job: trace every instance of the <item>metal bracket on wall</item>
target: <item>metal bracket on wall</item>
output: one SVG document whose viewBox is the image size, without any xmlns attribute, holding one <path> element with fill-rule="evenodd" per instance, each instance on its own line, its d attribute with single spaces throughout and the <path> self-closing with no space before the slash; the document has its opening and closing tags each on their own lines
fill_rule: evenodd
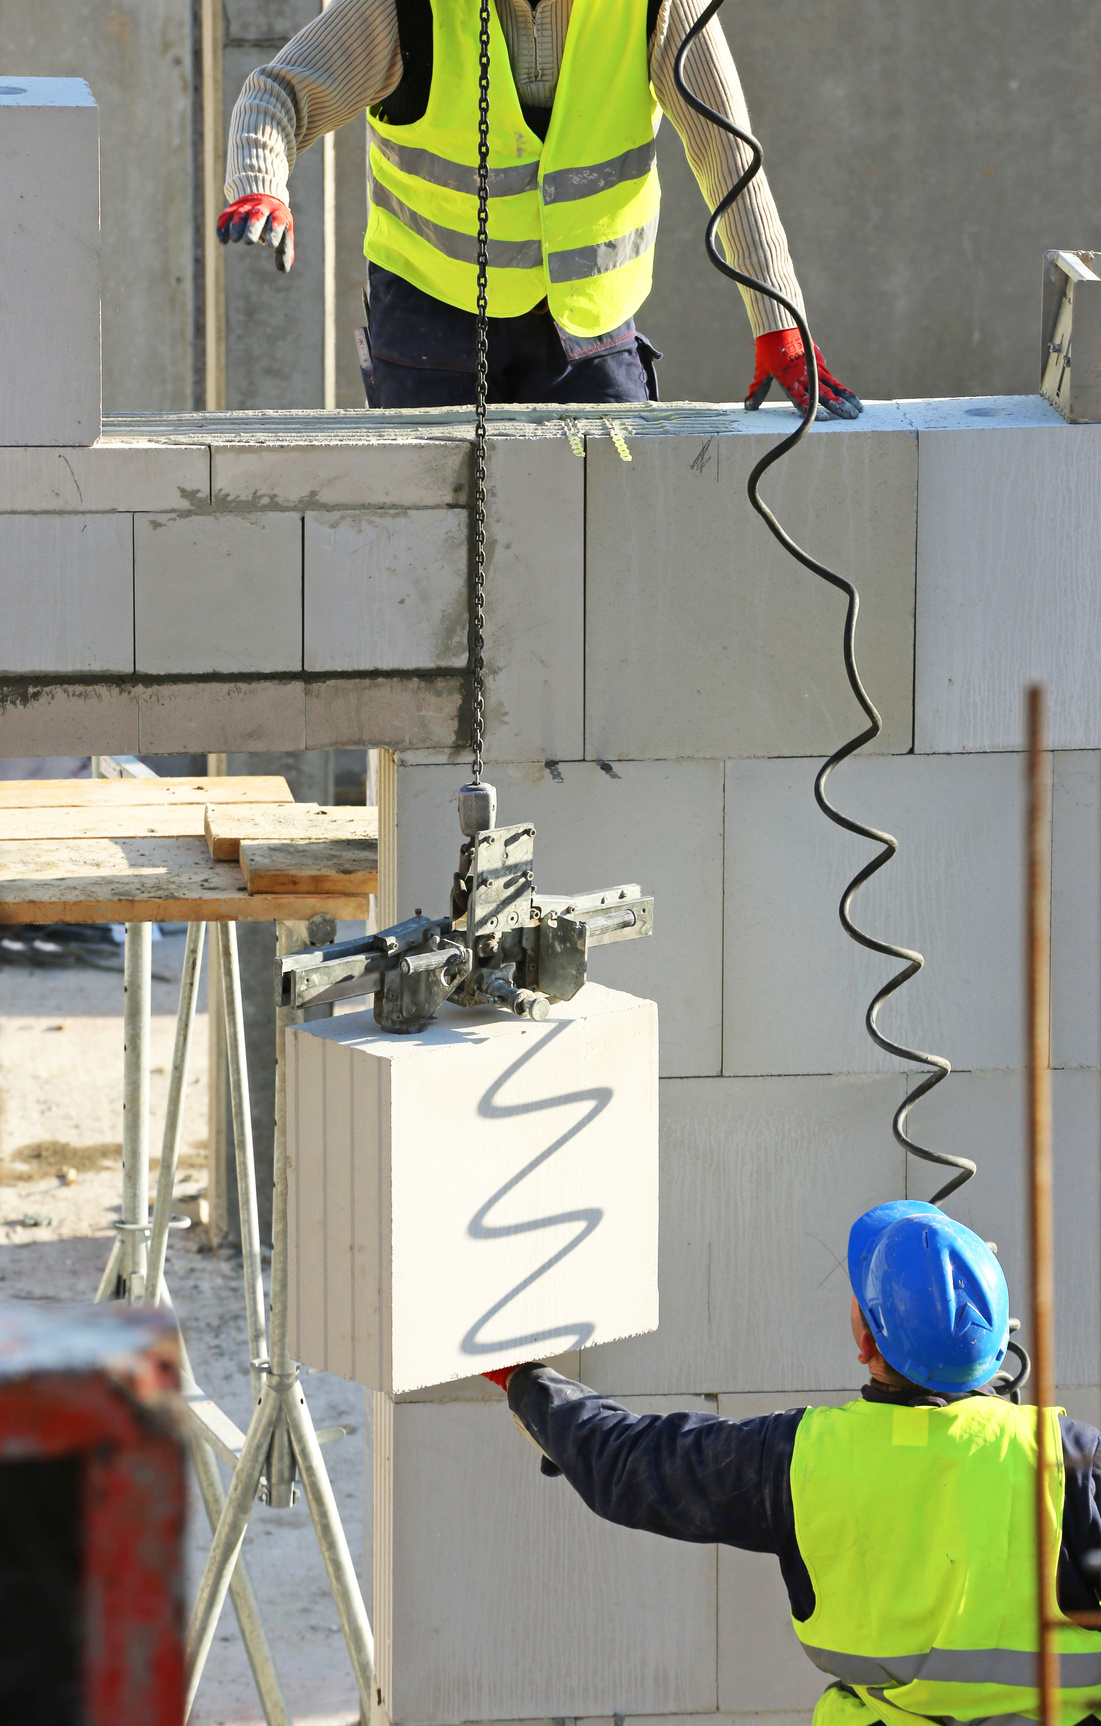
<svg viewBox="0 0 1101 1726">
<path fill-rule="evenodd" d="M 1101 278 L 1093 266 L 1101 263 L 1101 253 L 1054 250 L 1045 253 L 1042 302 L 1041 393 L 1069 423 L 1101 423 Z"/>
</svg>

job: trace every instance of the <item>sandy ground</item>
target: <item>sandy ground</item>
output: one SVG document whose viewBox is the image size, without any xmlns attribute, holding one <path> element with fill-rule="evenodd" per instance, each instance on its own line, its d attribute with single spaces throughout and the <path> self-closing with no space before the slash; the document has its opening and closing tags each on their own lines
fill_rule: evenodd
<svg viewBox="0 0 1101 1726">
<path fill-rule="evenodd" d="M 106 1262 L 118 1213 L 122 1128 L 122 976 L 78 967 L 53 970 L 0 967 L 0 1299 L 70 1301 L 90 1299 Z M 299 1726 L 349 1726 L 360 1719 L 354 1681 L 305 1504 L 284 1512 L 256 1506 L 244 1548 L 290 1708 Z M 248 1419 L 247 1341 L 240 1259 L 233 1254 L 196 1252 L 186 1233 L 170 1236 L 167 1277 L 199 1382 L 242 1428 Z M 324 1450 L 354 1559 L 363 1575 L 364 1396 L 360 1389 L 328 1374 L 308 1376 L 306 1392 L 317 1426 L 344 1425 L 351 1434 Z M 263 1719 L 231 1606 L 227 1601 L 191 1718 L 195 1726 L 262 1726 Z M 174 1014 L 183 945 L 182 933 L 154 943 L 151 1099 L 154 1184 L 174 1035 Z M 193 1048 L 177 1194 L 194 1193 L 205 1180 L 207 1121 L 207 1027 L 204 989 Z M 200 1575 L 210 1537 L 200 1499 L 193 1490 L 188 1529 L 188 1581 L 193 1591 Z"/>
</svg>

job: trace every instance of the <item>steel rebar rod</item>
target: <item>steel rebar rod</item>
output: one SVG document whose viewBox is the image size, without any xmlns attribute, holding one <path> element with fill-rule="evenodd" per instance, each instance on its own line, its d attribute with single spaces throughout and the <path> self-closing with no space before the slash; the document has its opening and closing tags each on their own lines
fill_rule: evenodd
<svg viewBox="0 0 1101 1726">
<path fill-rule="evenodd" d="M 1035 1378 L 1037 1459 L 1035 1520 L 1038 1629 L 1037 1681 L 1042 1726 L 1054 1726 L 1059 1713 L 1060 1669 L 1054 1629 L 1055 1606 L 1053 1569 L 1049 1547 L 1049 1496 L 1056 1459 L 1050 1452 L 1047 1412 L 1055 1405 L 1050 1040 L 1050 812 L 1044 690 L 1035 684 L 1028 691 L 1026 980 L 1027 995 L 1028 1133 L 1031 1186 L 1031 1240 L 1033 1299 L 1032 1361 Z"/>
<path fill-rule="evenodd" d="M 188 924 L 182 970 L 174 1049 L 148 1255 L 147 1287 L 159 1291 L 164 1267 L 173 1193 L 178 1162 L 183 1120 L 183 1108 L 198 995 L 199 978 L 206 926 L 200 922 Z"/>
</svg>

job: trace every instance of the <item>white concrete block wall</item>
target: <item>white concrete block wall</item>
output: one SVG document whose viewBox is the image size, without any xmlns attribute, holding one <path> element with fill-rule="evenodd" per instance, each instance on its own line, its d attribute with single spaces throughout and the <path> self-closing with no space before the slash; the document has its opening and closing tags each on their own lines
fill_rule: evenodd
<svg viewBox="0 0 1101 1726">
<path fill-rule="evenodd" d="M 717 1548 L 670 1541 L 600 1523 L 562 1481 L 542 1476 L 537 1451 L 519 1437 L 505 1407 L 479 1403 L 393 1403 L 381 1394 L 375 1401 L 376 1519 L 374 1597 L 377 1674 L 383 1712 L 395 1722 L 505 1721 L 556 1716 L 713 1712 L 717 1705 Z M 715 1409 L 710 1398 L 631 1398 L 636 1412 L 667 1412 L 674 1408 Z"/>
<path fill-rule="evenodd" d="M 0 514 L 0 569 L 3 573 L 3 622 L 0 662 L 5 672 L 54 674 L 129 673 L 134 669 L 133 600 L 133 518 L 127 514 Z"/>
<path fill-rule="evenodd" d="M 746 482 L 751 468 L 778 439 L 755 428 L 756 415 L 746 417 L 753 429 L 722 436 L 634 438 L 625 464 L 609 440 L 589 440 L 587 512 L 588 537 L 586 754 L 611 759 L 826 754 L 863 724 L 838 653 L 823 652 L 823 644 L 840 638 L 845 598 L 788 557 L 747 502 Z M 766 477 L 762 492 L 800 544 L 856 581 L 861 596 L 858 641 L 865 683 L 885 722 L 878 748 L 901 752 L 911 748 L 914 572 L 918 463 L 917 439 L 892 406 L 869 410 L 850 435 L 817 428 L 800 450 Z"/>
<path fill-rule="evenodd" d="M 293 672 L 302 667 L 302 528 L 300 518 L 289 513 L 271 512 L 246 515 L 137 516 L 134 526 L 134 640 L 137 671 L 157 674 L 219 672 Z"/>
<path fill-rule="evenodd" d="M 307 672 L 354 671 L 368 664 L 386 671 L 430 667 L 465 668 L 468 656 L 468 560 L 469 520 L 466 510 L 423 508 L 306 513 L 304 546 L 304 664 Z"/>
<path fill-rule="evenodd" d="M 101 420 L 99 116 L 93 94 L 83 79 L 28 77 L 0 74 L 0 231 L 4 236 L 4 255 L 0 281 L 0 445 L 86 445 L 99 437 Z"/>
<path fill-rule="evenodd" d="M 763 1392 L 837 1388 L 853 1380 L 853 1346 L 848 1327 L 849 1293 L 844 1261 L 849 1225 L 860 1210 L 904 1192 L 903 1156 L 890 1135 L 890 1117 L 905 1093 L 899 1076 L 836 1075 L 800 1078 L 664 1080 L 661 1089 L 660 1323 L 656 1334 L 582 1351 L 584 1381 L 609 1394 Z"/>
<path fill-rule="evenodd" d="M 1101 895 L 1096 888 L 1101 876 L 1101 756 L 1093 750 L 1056 753 L 1053 766 L 1052 939 L 1053 994 L 1052 1005 L 1052 1064 L 1057 1067 L 1097 1067 L 1101 1048 L 1101 967 L 1096 960 L 1101 944 Z"/>
<path fill-rule="evenodd" d="M 1101 726 L 1101 589 L 1096 578 L 1096 551 L 1101 535 L 1101 426 L 998 427 L 977 436 L 970 431 L 933 429 L 920 436 L 915 748 L 925 753 L 1018 748 L 1022 730 L 1022 690 L 1038 678 L 1051 685 L 1051 741 L 1060 750 L 1096 747 Z"/>
<path fill-rule="evenodd" d="M 882 938 L 923 952 L 927 966 L 882 1012 L 882 1029 L 900 1041 L 946 1054 L 956 1065 L 971 1068 L 1019 1067 L 1023 1059 L 1022 999 L 1023 933 L 1018 862 L 1022 854 L 1024 809 L 1023 757 L 1002 755 L 862 759 L 845 764 L 830 778 L 827 795 L 842 812 L 894 834 L 900 851 L 857 895 L 852 908 L 856 924 Z M 864 1013 L 876 989 L 903 966 L 856 947 L 840 926 L 837 907 L 846 884 L 879 848 L 829 823 L 813 802 L 812 787 L 820 761 L 732 761 L 727 764 L 726 931 L 724 1070 L 729 1073 L 897 1071 L 897 1063 L 876 1049 L 864 1030 Z"/>
<path fill-rule="evenodd" d="M 863 1011 L 891 966 L 852 947 L 836 920 L 840 894 L 872 848 L 831 827 L 812 802 L 821 755 L 845 736 L 843 712 L 819 703 L 814 746 L 798 746 L 800 717 L 781 714 L 788 679 L 801 691 L 808 681 L 773 652 L 742 668 L 734 627 L 753 611 L 741 585 L 732 621 L 722 582 L 742 583 L 744 568 L 720 564 L 715 517 L 686 494 L 708 484 L 706 459 L 695 472 L 671 440 L 632 440 L 632 466 L 590 439 L 587 494 L 586 761 L 490 764 L 504 818 L 536 822 L 537 881 L 548 889 L 638 879 L 657 896 L 653 942 L 598 955 L 601 980 L 652 992 L 662 1010 L 660 1320 L 656 1334 L 581 1351 L 578 1376 L 635 1407 L 703 1399 L 729 1418 L 854 1395 L 862 1377 L 848 1329 L 847 1230 L 858 1212 L 891 1196 L 928 1197 L 940 1182 L 935 1169 L 906 1158 L 891 1136 L 891 1117 L 913 1079 L 869 1045 Z M 860 895 L 857 918 L 875 932 L 925 951 L 926 970 L 883 1015 L 887 1030 L 944 1052 L 958 1070 L 911 1118 L 918 1140 L 976 1158 L 980 1174 L 947 1208 L 999 1245 L 1015 1311 L 1028 1323 L 1023 1130 L 1023 687 L 1013 728 L 986 737 L 980 696 L 971 715 L 982 741 L 915 753 L 907 733 L 914 639 L 893 674 L 903 717 L 885 752 L 839 770 L 830 791 L 841 808 L 897 834 L 900 856 Z M 1101 730 L 1086 689 L 1073 742 L 1053 758 L 1053 954 L 1059 1397 L 1081 1419 L 1101 1417 L 1101 1357 L 1098 1346 L 1101 1089 L 1098 874 L 1101 863 Z M 602 1676 L 647 1610 L 644 1582 L 625 1593 L 579 1697 L 578 1659 L 561 1672 L 543 1626 L 568 1606 L 575 1579 L 511 1574 L 510 1622 L 531 1633 L 532 1662 L 555 1678 L 546 1693 L 500 1694 L 452 1644 L 437 1657 L 409 1596 L 404 1634 L 389 1638 L 386 1712 L 396 1721 L 564 1717 L 586 1710 L 632 1716 L 630 1696 L 596 1698 Z M 715 1701 L 667 1703 L 658 1676 L 638 1712 L 648 1718 L 807 1722 L 823 1681 L 799 1649 L 774 1559 L 717 1551 Z M 391 1531 L 381 1562 L 386 1572 L 403 1520 L 412 1546 L 491 1484 L 511 1519 L 535 1553 L 555 1552 L 533 1484 L 503 1408 L 484 1407 L 486 1436 L 474 1434 L 458 1401 L 443 1401 L 436 1426 L 392 1430 L 392 1455 L 418 1471 L 418 1502 L 387 1473 L 376 1478 L 376 1512 Z M 442 901 L 441 866 L 458 839 L 452 800 L 464 766 L 407 753 L 397 765 L 397 911 Z M 1041 404 L 904 404 L 891 433 L 910 460 L 935 431 L 991 464 L 1007 438 L 1063 434 Z M 879 602 L 918 619 L 917 652 L 922 653 L 923 561 L 914 588 L 914 486 L 901 455 L 876 492 L 884 509 L 863 553 L 898 572 Z M 1092 521 L 1089 460 L 1080 448 L 1067 482 L 1066 519 L 1076 533 Z M 456 1598 L 466 1566 L 446 1541 L 433 1547 L 432 1597 Z M 1077 569 L 1085 631 L 1100 587 L 1083 562 Z M 576 1502 L 573 1553 L 616 1532 L 588 1527 Z M 1028 590 L 1032 571 L 1005 543 L 1006 580 Z M 839 657 L 840 633 L 818 620 L 813 651 Z M 957 485 L 938 531 L 946 541 L 967 502 Z M 802 627 L 799 607 L 781 607 L 775 640 Z M 910 486 L 909 565 L 900 549 L 904 487 Z M 720 464 L 748 446 L 733 435 L 709 452 Z M 1023 635 L 1037 615 L 1023 599 L 1012 626 Z M 396 1591 L 378 1621 L 398 1626 L 403 1610 Z M 1068 657 L 1056 640 L 1046 673 L 1053 680 Z M 1005 640 L 988 649 L 997 693 Z M 787 566 L 769 573 L 769 603 L 779 580 L 799 579 Z M 714 1025 L 722 1031 L 722 1064 L 714 1064 Z"/>
</svg>

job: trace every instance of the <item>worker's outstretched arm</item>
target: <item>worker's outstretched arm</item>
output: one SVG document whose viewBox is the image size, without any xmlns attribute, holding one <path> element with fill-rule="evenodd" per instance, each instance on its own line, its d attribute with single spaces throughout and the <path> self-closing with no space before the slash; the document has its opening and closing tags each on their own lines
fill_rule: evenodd
<svg viewBox="0 0 1101 1726">
<path fill-rule="evenodd" d="M 720 1542 L 797 1559 L 790 1485 L 791 1455 L 802 1408 L 739 1422 L 699 1413 L 640 1416 L 542 1365 L 520 1367 L 509 1377 L 508 1403 L 522 1425 L 591 1509 L 611 1522 L 691 1542 Z"/>
<path fill-rule="evenodd" d="M 651 82 L 657 99 L 678 132 L 708 208 L 712 211 L 750 165 L 750 154 L 743 145 L 691 109 L 675 86 L 673 71 L 676 54 L 689 28 L 699 18 L 706 0 L 666 0 L 660 8 L 650 51 Z M 803 301 L 784 230 L 766 176 L 762 170 L 720 223 L 720 237 L 729 262 L 737 269 L 769 284 L 804 312 Z M 802 344 L 790 313 L 763 295 L 742 289 L 756 344 L 756 373 L 747 393 L 747 407 L 758 408 L 775 380 L 798 408 L 806 406 L 807 374 Z M 705 102 L 746 132 L 752 127 L 738 74 L 718 18 L 712 19 L 687 56 L 684 75 L 690 88 Z M 820 397 L 824 410 L 835 417 L 850 418 L 862 411 L 858 397 L 834 378 L 819 355 Z"/>
<path fill-rule="evenodd" d="M 271 62 L 249 75 L 233 109 L 229 131 L 225 192 L 227 207 L 219 220 L 219 238 L 274 243 L 281 268 L 289 268 L 293 257 L 293 232 L 288 203 L 288 181 L 299 153 L 393 91 L 403 76 L 395 0 L 333 0 L 332 4 L 288 43 Z"/>
</svg>

